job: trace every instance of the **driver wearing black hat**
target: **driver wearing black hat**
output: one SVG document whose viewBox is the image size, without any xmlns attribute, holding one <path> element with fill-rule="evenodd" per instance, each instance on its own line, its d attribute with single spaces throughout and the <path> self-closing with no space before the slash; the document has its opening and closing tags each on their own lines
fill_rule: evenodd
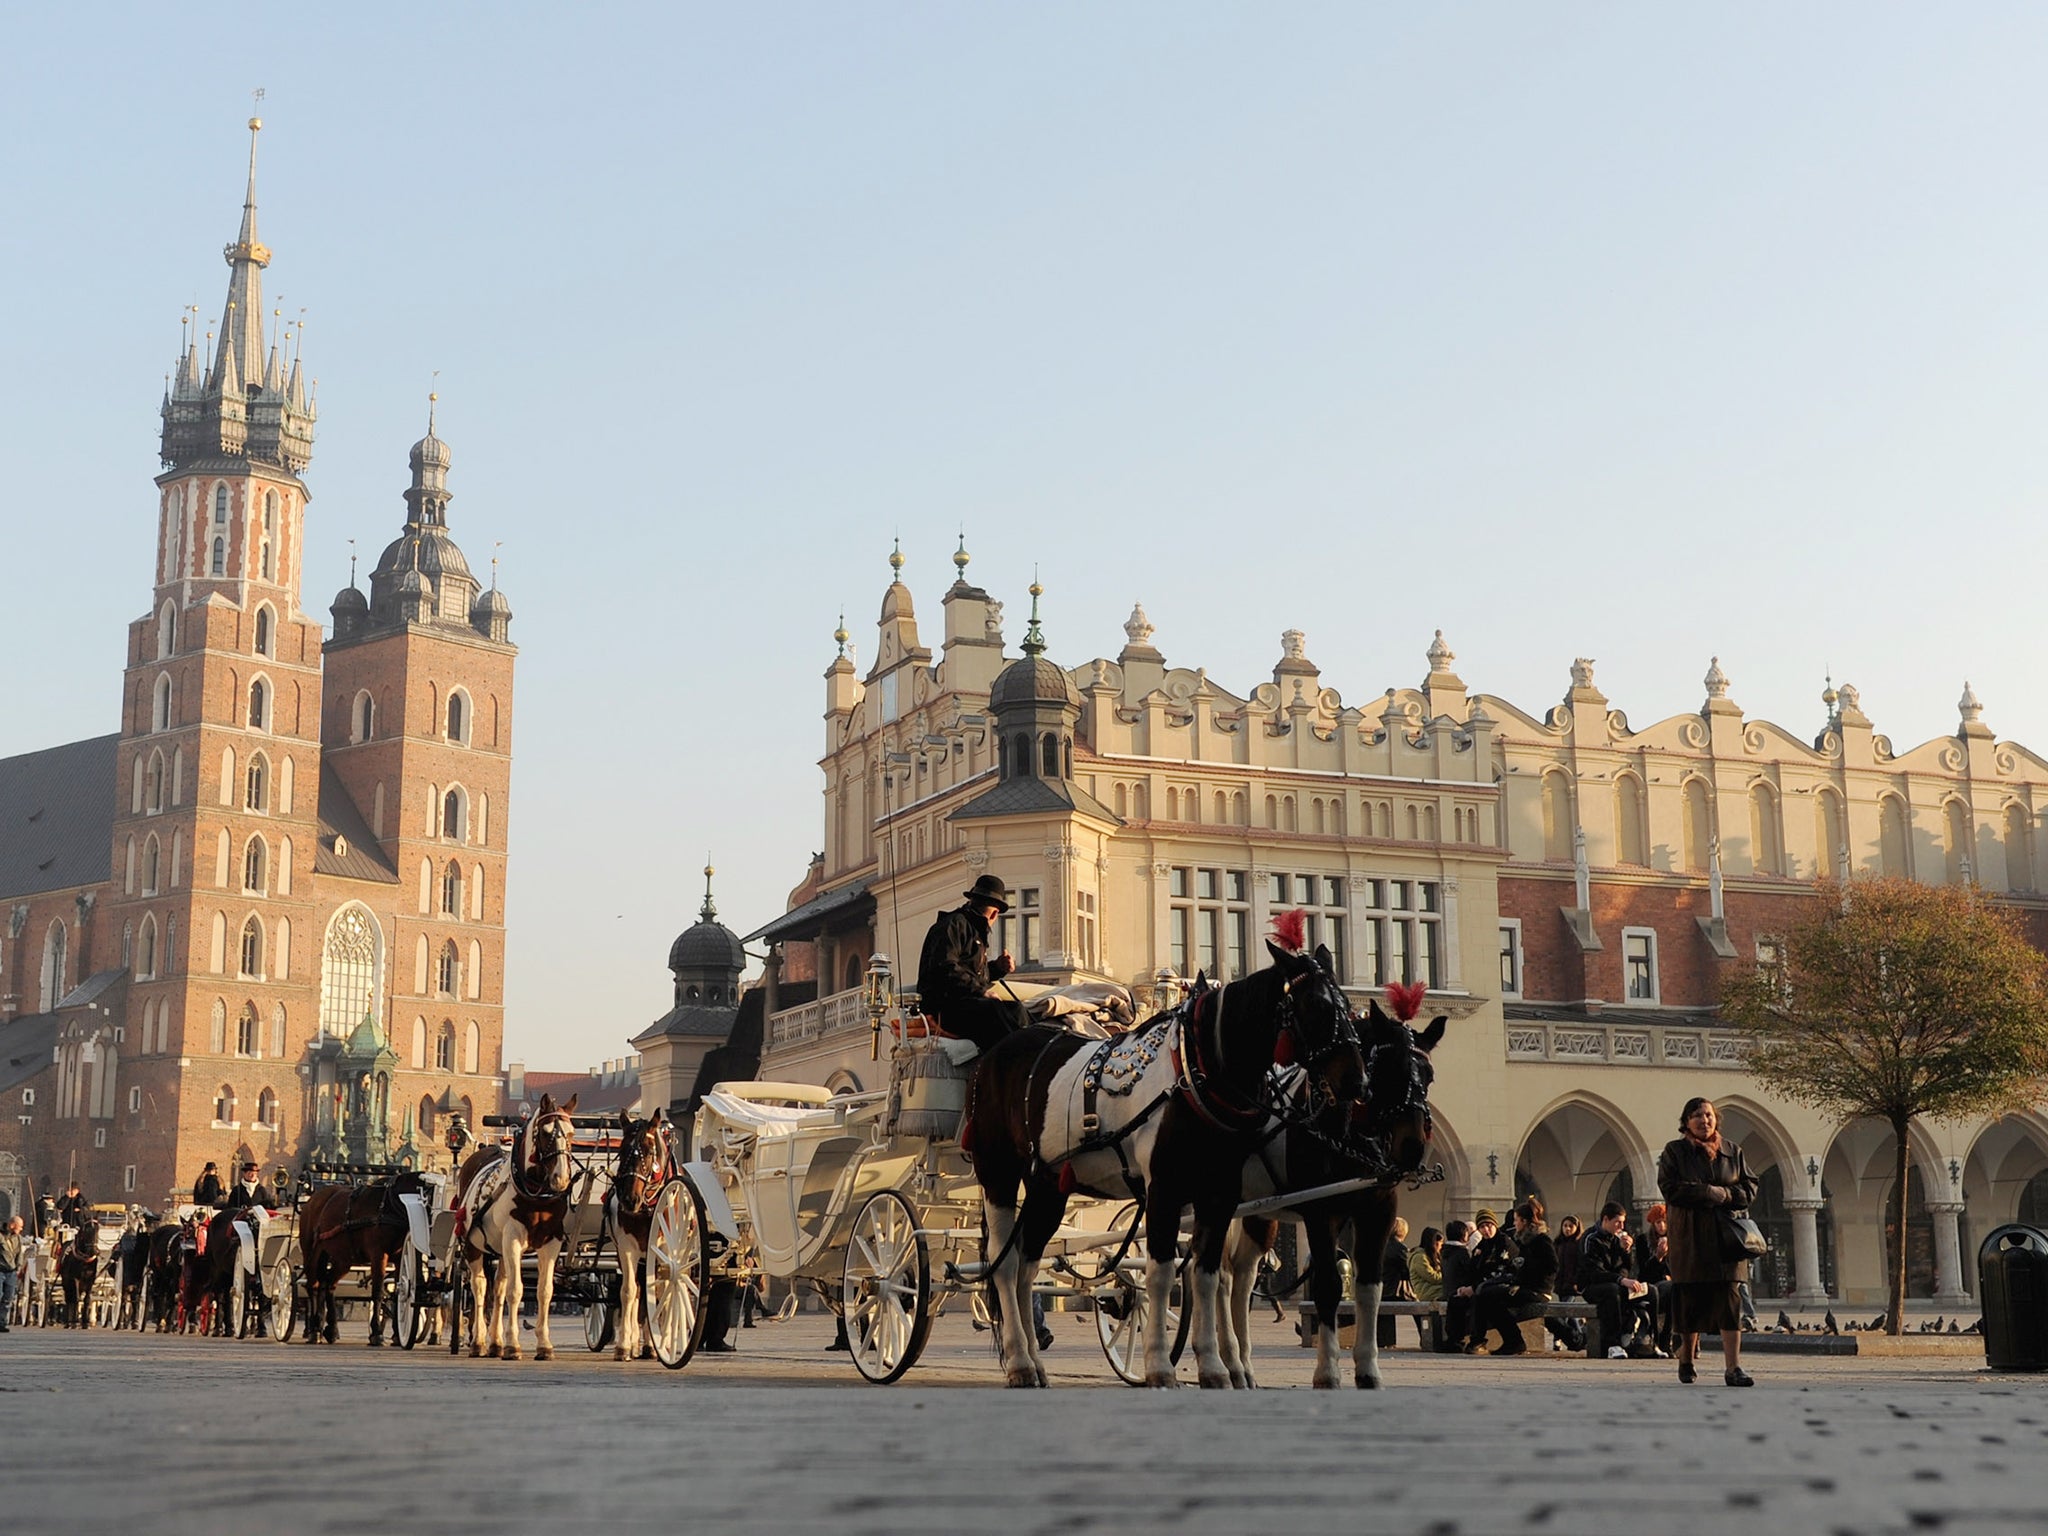
<svg viewBox="0 0 2048 1536">
<path fill-rule="evenodd" d="M 226 1192 L 225 1206 L 230 1209 L 254 1207 L 275 1207 L 278 1203 L 275 1193 L 261 1181 L 258 1164 L 248 1160 L 242 1166 L 239 1181 Z"/>
<path fill-rule="evenodd" d="M 966 895 L 964 906 L 941 914 L 930 928 L 923 944 L 918 974 L 920 1004 L 945 1034 L 967 1039 L 985 1051 L 1009 1033 L 1027 1024 L 1028 1018 L 1021 1002 L 987 996 L 990 987 L 1012 971 L 1014 963 L 1008 951 L 989 959 L 990 928 L 996 916 L 1009 910 L 1007 886 L 999 876 L 981 875 Z"/>
</svg>

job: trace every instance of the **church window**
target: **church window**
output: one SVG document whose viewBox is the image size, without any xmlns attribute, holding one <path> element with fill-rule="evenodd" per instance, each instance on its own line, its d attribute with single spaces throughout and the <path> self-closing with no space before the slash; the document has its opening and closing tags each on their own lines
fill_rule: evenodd
<svg viewBox="0 0 2048 1536">
<path fill-rule="evenodd" d="M 237 1021 L 236 1044 L 236 1055 L 255 1058 L 260 1055 L 259 1032 L 259 1021 L 255 1007 L 253 1003 L 245 1005 Z"/>
<path fill-rule="evenodd" d="M 224 538 L 216 536 L 212 542 L 211 575 L 216 577 L 225 576 L 225 552 L 226 544 Z"/>
<path fill-rule="evenodd" d="M 474 1019 L 467 1022 L 464 1036 L 463 1071 L 472 1075 L 481 1072 L 480 1030 L 478 1024 Z"/>
<path fill-rule="evenodd" d="M 225 966 L 227 934 L 225 913 L 215 912 L 212 917 L 210 927 L 211 940 L 210 951 L 210 970 L 216 974 L 223 974 Z M 222 840 L 225 847 L 226 832 L 222 831 Z"/>
<path fill-rule="evenodd" d="M 352 741 L 361 742 L 370 740 L 374 733 L 375 706 L 373 698 L 367 690 L 358 691 L 354 701 L 352 721 Z"/>
<path fill-rule="evenodd" d="M 280 917 L 277 922 L 275 952 L 275 967 L 274 976 L 281 980 L 288 978 L 291 941 L 291 927 L 289 918 Z"/>
<path fill-rule="evenodd" d="M 459 691 L 451 691 L 447 703 L 447 736 L 450 741 L 462 744 L 468 743 L 468 716 L 466 695 Z"/>
<path fill-rule="evenodd" d="M 242 935 L 240 963 L 242 976 L 260 978 L 262 974 L 263 958 L 263 931 L 259 920 L 252 915 L 246 922 Z"/>
<path fill-rule="evenodd" d="M 156 895 L 159 889 L 160 859 L 160 844 L 153 833 L 144 844 L 142 874 L 144 895 Z"/>
<path fill-rule="evenodd" d="M 469 916 L 472 921 L 482 921 L 484 917 L 484 872 L 481 864 L 472 864 L 469 875 L 469 899 L 470 907 Z"/>
<path fill-rule="evenodd" d="M 176 640 L 176 620 L 175 609 L 171 601 L 166 601 L 160 610 L 158 626 L 157 653 L 159 659 L 166 659 L 174 653 Z"/>
<path fill-rule="evenodd" d="M 215 491 L 213 507 L 213 523 L 217 526 L 225 526 L 228 518 L 229 494 L 225 484 L 218 484 Z"/>
<path fill-rule="evenodd" d="M 1054 734 L 1048 733 L 1041 738 L 1041 772 L 1046 779 L 1058 779 L 1061 775 L 1058 738 Z"/>
<path fill-rule="evenodd" d="M 159 750 L 152 753 L 148 769 L 146 809 L 152 813 L 160 812 L 164 807 L 164 758 Z"/>
<path fill-rule="evenodd" d="M 282 1058 L 286 1052 L 287 1013 L 284 1003 L 274 1005 L 272 1017 L 271 1054 L 275 1057 Z"/>
<path fill-rule="evenodd" d="M 213 1113 L 215 1123 L 219 1125 L 231 1125 L 235 1124 L 236 1104 L 235 1091 L 231 1085 L 222 1084 L 217 1091 Z"/>
<path fill-rule="evenodd" d="M 382 939 L 365 908 L 353 903 L 338 912 L 330 925 L 323 953 L 320 1028 L 323 1034 L 346 1037 L 369 1011 Z"/>
<path fill-rule="evenodd" d="M 274 575 L 273 550 L 276 533 L 277 494 L 273 491 L 266 493 L 263 514 L 263 530 L 264 536 L 261 549 L 261 573 L 264 580 L 272 580 Z M 259 644 L 259 649 L 268 654 L 267 650 Z"/>
<path fill-rule="evenodd" d="M 466 797 L 463 790 L 458 786 L 449 789 L 443 798 L 441 834 L 445 837 L 460 840 L 466 833 Z"/>
<path fill-rule="evenodd" d="M 122 933 L 121 954 L 121 963 L 123 967 L 133 967 L 133 924 L 124 924 Z"/>
<path fill-rule="evenodd" d="M 226 1006 L 224 1000 L 216 999 L 211 1006 L 210 1017 L 209 1049 L 212 1054 L 221 1054 L 225 1052 Z"/>
<path fill-rule="evenodd" d="M 453 1072 L 455 1062 L 455 1031 L 452 1021 L 444 1020 L 436 1040 L 435 1066 L 438 1071 Z"/>
<path fill-rule="evenodd" d="M 1707 785 L 1704 779 L 1694 776 L 1685 781 L 1683 793 L 1684 835 L 1683 853 L 1687 870 L 1699 872 L 1708 870 L 1712 854 L 1712 829 Z"/>
<path fill-rule="evenodd" d="M 437 990 L 440 995 L 452 997 L 456 995 L 459 987 L 459 953 L 452 939 L 443 945 L 440 953 L 437 978 Z"/>
<path fill-rule="evenodd" d="M 410 1059 L 412 1067 L 417 1070 L 424 1070 L 426 1066 L 427 1040 L 427 1025 L 424 1017 L 416 1017 L 413 1028 L 411 1054 Z"/>
<path fill-rule="evenodd" d="M 172 721 L 172 680 L 168 674 L 163 674 L 157 679 L 154 690 L 152 716 L 152 730 L 160 732 L 170 728 Z"/>
<path fill-rule="evenodd" d="M 232 806 L 234 802 L 234 793 L 236 782 L 236 761 L 233 747 L 224 746 L 221 755 L 219 785 L 219 803 L 224 806 Z"/>
<path fill-rule="evenodd" d="M 260 568 L 263 579 L 268 580 L 273 579 L 273 563 L 272 546 L 269 540 L 264 540 L 260 547 Z"/>
<path fill-rule="evenodd" d="M 272 614 L 270 608 L 266 605 L 258 608 L 255 618 L 254 631 L 254 647 L 256 654 L 268 656 L 273 655 Z M 268 545 L 265 549 L 265 558 L 268 559 Z"/>
<path fill-rule="evenodd" d="M 247 768 L 245 802 L 246 809 L 253 811 L 263 811 L 267 809 L 268 793 L 268 767 L 266 758 L 260 752 L 252 755 Z"/>
<path fill-rule="evenodd" d="M 468 998 L 477 1001 L 480 997 L 482 976 L 481 943 L 473 938 L 469 942 L 465 978 Z"/>
<path fill-rule="evenodd" d="M 458 862 L 451 860 L 447 866 L 443 876 L 441 890 L 441 910 L 444 915 L 460 917 L 462 910 L 462 872 Z"/>
<path fill-rule="evenodd" d="M 259 894 L 266 889 L 267 861 L 267 848 L 261 836 L 252 836 L 246 846 L 243 872 L 244 878 L 243 890 Z M 245 972 L 253 972 L 255 967 L 244 964 Z"/>
<path fill-rule="evenodd" d="M 1013 740 L 1012 751 L 1013 775 L 1029 775 L 1031 766 L 1031 754 L 1030 739 L 1027 735 L 1019 734 Z"/>
<path fill-rule="evenodd" d="M 249 694 L 248 724 L 251 729 L 262 730 L 267 728 L 269 720 L 269 686 L 266 680 L 259 678 L 251 682 Z"/>
<path fill-rule="evenodd" d="M 289 896 L 292 891 L 293 867 L 293 856 L 294 852 L 292 840 L 289 836 L 282 838 L 276 867 L 277 881 L 277 893 L 281 896 Z M 345 841 L 337 836 L 337 841 L 343 841 L 345 847 Z"/>
<path fill-rule="evenodd" d="M 277 1124 L 277 1096 L 272 1089 L 265 1087 L 259 1094 L 256 1113 L 257 1124 L 266 1128 L 275 1128 Z"/>
</svg>

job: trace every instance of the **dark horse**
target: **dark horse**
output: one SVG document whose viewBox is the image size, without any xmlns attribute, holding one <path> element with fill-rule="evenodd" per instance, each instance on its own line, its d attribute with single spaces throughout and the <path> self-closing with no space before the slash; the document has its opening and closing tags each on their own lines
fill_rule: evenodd
<svg viewBox="0 0 2048 1536">
<path fill-rule="evenodd" d="M 1295 920 L 1295 948 L 1268 943 L 1272 965 L 1222 987 L 1201 988 L 1181 1007 L 1106 1043 L 1036 1026 L 1013 1033 L 986 1053 L 972 1076 L 963 1142 L 982 1189 L 1004 1368 L 1011 1387 L 1046 1385 L 1031 1326 L 1030 1293 L 1036 1270 L 1073 1191 L 1143 1201 L 1147 1256 L 1146 1381 L 1157 1388 L 1176 1385 L 1167 1336 L 1168 1298 L 1175 1274 L 1181 1213 L 1194 1207 L 1193 1343 L 1202 1387 L 1232 1385 L 1217 1342 L 1218 1270 L 1247 1159 L 1274 1113 L 1271 1076 L 1277 1053 L 1300 1064 L 1309 1076 L 1313 1111 L 1353 1102 L 1362 1090 L 1363 1066 L 1352 1018 L 1325 948 L 1303 954 Z"/>
<path fill-rule="evenodd" d="M 146 1319 L 154 1319 L 158 1333 L 177 1331 L 182 1326 L 180 1314 L 186 1257 L 196 1239 L 189 1224 L 167 1220 L 149 1233 Z"/>
<path fill-rule="evenodd" d="M 1282 1207 L 1305 1224 L 1310 1249 L 1308 1288 L 1317 1319 L 1315 1388 L 1334 1388 L 1340 1384 L 1337 1327 L 1341 1285 L 1337 1240 L 1347 1220 L 1353 1227 L 1352 1293 L 1355 1313 L 1354 1382 L 1360 1388 L 1380 1387 L 1376 1326 L 1382 1286 L 1382 1260 L 1397 1211 L 1399 1181 L 1420 1169 L 1434 1131 L 1427 1097 L 1434 1077 L 1430 1054 L 1443 1037 L 1446 1021 L 1441 1015 L 1419 1032 L 1406 1022 L 1420 1005 L 1424 988 L 1419 984 L 1387 988 L 1397 1017 L 1391 1017 L 1374 1002 L 1365 1021 L 1366 1093 L 1340 1138 L 1318 1133 L 1321 1128 L 1295 1123 L 1253 1157 L 1245 1174 L 1244 1197 L 1248 1202 L 1367 1179 L 1362 1188 Z M 1250 1386 L 1249 1304 L 1258 1261 L 1277 1238 L 1281 1212 L 1271 1214 L 1246 1217 L 1234 1227 L 1226 1251 L 1227 1328 L 1223 1353 Z"/>
<path fill-rule="evenodd" d="M 406 1244 L 411 1226 L 399 1196 L 424 1192 L 422 1175 L 408 1170 L 393 1178 L 368 1182 L 359 1186 L 337 1185 L 316 1189 L 299 1210 L 299 1240 L 307 1293 L 306 1343 L 338 1343 L 337 1282 L 351 1269 L 361 1264 L 370 1267 L 371 1322 L 369 1344 L 374 1348 L 384 1343 L 384 1281 L 386 1266 Z"/>
<path fill-rule="evenodd" d="M 185 1252 L 182 1302 L 185 1313 L 185 1331 L 199 1330 L 214 1336 L 227 1337 L 235 1334 L 234 1288 L 242 1282 L 241 1239 L 235 1223 L 246 1215 L 238 1208 L 195 1218 L 192 1247 Z"/>
<path fill-rule="evenodd" d="M 132 1328 L 138 1330 L 144 1328 L 145 1294 L 148 1280 L 151 1237 L 156 1218 L 144 1211 L 132 1218 L 130 1228 L 122 1237 L 115 1250 L 114 1261 L 117 1267 L 120 1302 L 115 1329 Z"/>
<path fill-rule="evenodd" d="M 99 1271 L 98 1228 L 94 1222 L 87 1220 L 76 1228 L 58 1256 L 57 1268 L 64 1299 L 66 1328 L 89 1328 L 91 1324 L 91 1295 Z"/>
</svg>

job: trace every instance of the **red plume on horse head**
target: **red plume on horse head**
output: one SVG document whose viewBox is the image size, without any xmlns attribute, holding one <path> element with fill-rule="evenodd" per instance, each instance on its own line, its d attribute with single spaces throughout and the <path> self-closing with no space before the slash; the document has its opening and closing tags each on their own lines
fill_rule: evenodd
<svg viewBox="0 0 2048 1536">
<path fill-rule="evenodd" d="M 1283 949 L 1296 954 L 1303 952 L 1306 946 L 1306 912 L 1300 908 L 1275 914 L 1272 919 L 1273 937 L 1275 943 Z"/>
<path fill-rule="evenodd" d="M 1390 982 L 1384 990 L 1391 1011 L 1395 1018 L 1405 1023 L 1416 1018 L 1426 997 L 1427 987 L 1426 983 L 1418 981 L 1411 983 Z"/>
</svg>

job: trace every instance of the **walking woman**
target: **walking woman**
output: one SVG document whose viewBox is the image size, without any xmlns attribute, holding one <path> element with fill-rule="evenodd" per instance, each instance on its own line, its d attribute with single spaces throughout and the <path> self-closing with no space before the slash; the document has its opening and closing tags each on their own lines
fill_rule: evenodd
<svg viewBox="0 0 2048 1536">
<path fill-rule="evenodd" d="M 1740 1367 L 1741 1313 L 1737 1284 L 1747 1279 L 1747 1262 L 1722 1259 L 1719 1211 L 1748 1209 L 1757 1195 L 1760 1183 L 1747 1167 L 1740 1146 L 1721 1139 L 1716 1108 L 1707 1098 L 1693 1098 L 1686 1103 L 1681 1119 L 1682 1135 L 1665 1145 L 1658 1164 L 1659 1189 L 1668 1203 L 1672 1330 L 1676 1334 L 1679 1380 L 1687 1385 L 1696 1380 L 1695 1360 L 1700 1332 L 1720 1333 L 1727 1386 L 1748 1387 L 1754 1382 Z"/>
</svg>

